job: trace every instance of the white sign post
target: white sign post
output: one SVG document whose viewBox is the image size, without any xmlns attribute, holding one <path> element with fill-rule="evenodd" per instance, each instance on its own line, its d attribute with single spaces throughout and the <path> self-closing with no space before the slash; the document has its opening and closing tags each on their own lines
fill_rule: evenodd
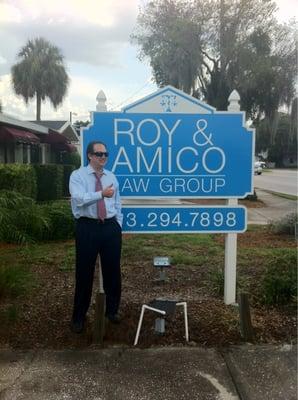
<svg viewBox="0 0 298 400">
<path fill-rule="evenodd" d="M 225 262 L 224 285 L 224 300 L 225 304 L 232 304 L 236 303 L 236 277 L 237 255 L 237 233 L 227 233 L 225 239 Z M 231 94 L 229 98 L 229 102 L 228 111 L 236 113 L 240 111 L 240 103 L 239 105 L 240 97 L 238 93 L 235 89 Z M 229 199 L 225 202 L 230 206 L 238 206 L 238 199 Z"/>
</svg>

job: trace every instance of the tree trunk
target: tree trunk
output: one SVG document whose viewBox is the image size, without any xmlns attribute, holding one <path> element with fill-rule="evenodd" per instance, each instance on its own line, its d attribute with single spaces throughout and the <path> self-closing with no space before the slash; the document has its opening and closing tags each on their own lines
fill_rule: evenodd
<svg viewBox="0 0 298 400">
<path fill-rule="evenodd" d="M 220 63 L 219 68 L 222 72 L 224 70 L 226 61 L 225 58 L 225 19 L 225 2 L 224 0 L 220 0 L 219 20 L 220 25 L 219 30 L 219 45 Z"/>
<path fill-rule="evenodd" d="M 268 120 L 270 136 L 270 145 L 274 145 L 275 143 L 276 135 L 278 124 L 280 118 L 279 114 L 277 110 L 273 110 L 268 116 Z"/>
<path fill-rule="evenodd" d="M 41 120 L 41 97 L 39 93 L 37 91 L 36 94 L 36 120 L 39 121 Z"/>
</svg>

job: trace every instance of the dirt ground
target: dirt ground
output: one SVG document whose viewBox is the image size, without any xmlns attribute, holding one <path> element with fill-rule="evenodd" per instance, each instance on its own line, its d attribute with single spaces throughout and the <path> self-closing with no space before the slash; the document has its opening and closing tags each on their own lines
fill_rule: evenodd
<svg viewBox="0 0 298 400">
<path fill-rule="evenodd" d="M 187 302 L 190 340 L 190 345 L 209 346 L 225 346 L 242 342 L 239 326 L 239 311 L 237 307 L 225 305 L 222 298 L 211 291 L 207 283 L 208 264 L 202 268 L 192 265 L 173 267 L 167 271 L 167 281 L 162 283 L 157 280 L 158 273 L 149 262 L 133 262 L 128 264 L 123 260 L 122 270 L 123 290 L 121 308 L 122 322 L 118 325 L 107 324 L 103 346 L 121 345 L 132 346 L 133 344 L 142 304 L 147 304 L 155 298 L 169 298 Z M 98 276 L 95 277 L 93 300 L 89 313 L 85 332 L 80 335 L 71 333 L 69 327 L 72 306 L 74 283 L 74 271 L 66 272 L 58 268 L 55 263 L 49 263 L 47 267 L 35 265 L 32 272 L 37 275 L 39 284 L 29 295 L 18 298 L 18 318 L 13 322 L 0 325 L 0 347 L 26 348 L 52 348 L 56 349 L 77 348 L 85 348 L 94 344 L 93 331 L 95 294 L 98 289 Z M 297 329 L 296 311 L 288 307 L 267 307 L 254 304 L 251 308 L 251 315 L 257 343 L 274 343 L 295 341 Z M 166 318 L 165 334 L 159 335 L 154 332 L 154 321 L 157 315 L 146 311 L 138 346 L 144 347 L 185 344 L 183 311 L 180 307 L 171 318 Z M 257 244 L 267 248 L 296 246 L 295 240 L 286 236 L 280 236 L 260 230 L 256 232 L 251 231 L 239 236 L 238 245 L 242 248 L 250 248 Z M 223 235 L 218 235 L 216 241 L 223 244 L 224 239 Z M 65 248 L 73 245 L 72 240 L 65 243 Z"/>
</svg>

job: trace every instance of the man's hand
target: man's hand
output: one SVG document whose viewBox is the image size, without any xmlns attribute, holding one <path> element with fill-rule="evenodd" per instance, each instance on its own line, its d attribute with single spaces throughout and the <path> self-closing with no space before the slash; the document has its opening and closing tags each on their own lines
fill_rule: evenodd
<svg viewBox="0 0 298 400">
<path fill-rule="evenodd" d="M 102 197 L 112 198 L 110 197 L 112 197 L 114 193 L 114 189 L 112 188 L 113 184 L 110 185 L 104 189 L 102 191 Z"/>
</svg>

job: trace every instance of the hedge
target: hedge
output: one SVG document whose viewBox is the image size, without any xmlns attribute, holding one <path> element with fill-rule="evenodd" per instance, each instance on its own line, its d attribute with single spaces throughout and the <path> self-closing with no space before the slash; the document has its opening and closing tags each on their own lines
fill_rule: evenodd
<svg viewBox="0 0 298 400">
<path fill-rule="evenodd" d="M 64 171 L 63 165 L 57 164 L 47 164 L 43 165 L 33 165 L 36 172 L 37 180 L 37 201 L 44 201 L 61 199 L 63 195 L 63 187 Z"/>
<path fill-rule="evenodd" d="M 44 231 L 43 240 L 63 240 L 70 239 L 74 238 L 75 226 L 75 221 L 71 211 L 71 206 L 69 201 L 65 200 L 60 200 L 41 205 L 44 214 L 47 218 L 49 222 L 49 229 Z"/>
<path fill-rule="evenodd" d="M 69 179 L 71 174 L 75 168 L 75 166 L 73 165 L 64 165 L 63 182 L 63 195 L 64 197 L 68 197 L 70 196 L 69 189 Z"/>
<path fill-rule="evenodd" d="M 14 163 L 16 164 L 0 164 L 0 190 L 6 190 L 15 191 L 20 193 L 24 196 L 36 199 L 37 195 L 37 178 L 35 170 L 32 165 L 20 164 Z"/>
<path fill-rule="evenodd" d="M 72 153 L 66 153 L 64 159 L 64 164 L 67 165 L 73 165 L 77 170 L 81 165 L 81 158 L 79 153 L 78 152 L 74 152 Z"/>
</svg>

